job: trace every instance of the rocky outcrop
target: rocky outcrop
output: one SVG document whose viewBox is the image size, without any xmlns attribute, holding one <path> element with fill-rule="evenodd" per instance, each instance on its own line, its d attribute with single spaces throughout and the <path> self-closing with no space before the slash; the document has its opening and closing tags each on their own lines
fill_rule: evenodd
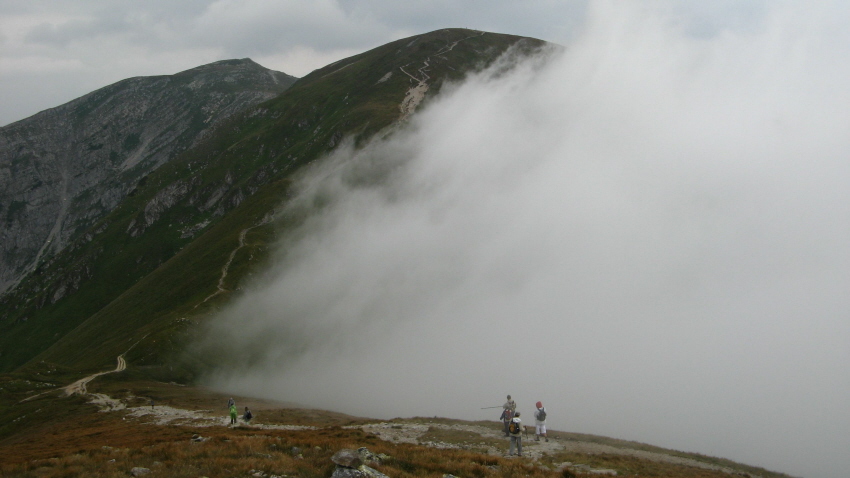
<svg viewBox="0 0 850 478">
<path fill-rule="evenodd" d="M 349 449 L 343 449 L 334 454 L 331 459 L 337 466 L 332 474 L 332 478 L 386 478 L 386 475 L 371 467 L 366 464 L 379 464 L 384 460 L 388 458 L 386 455 L 377 455 L 371 452 L 366 447 L 362 447 L 357 450 Z"/>
<path fill-rule="evenodd" d="M 294 82 L 295 78 L 263 67 L 248 59 L 222 61 L 168 76 L 131 78 L 106 87 L 66 104 L 40 113 L 0 129 L 0 290 L 1 294 L 45 258 L 62 250 L 135 190 L 148 174 L 209 135 L 214 128 L 228 118 L 280 94 Z M 146 207 L 144 217 L 145 226 L 150 225 L 187 184 L 175 183 L 171 190 Z"/>
</svg>

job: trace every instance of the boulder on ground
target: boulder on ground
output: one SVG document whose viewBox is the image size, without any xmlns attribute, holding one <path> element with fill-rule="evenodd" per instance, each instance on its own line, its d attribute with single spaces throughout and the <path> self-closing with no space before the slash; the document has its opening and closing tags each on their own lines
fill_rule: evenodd
<svg viewBox="0 0 850 478">
<path fill-rule="evenodd" d="M 334 463 L 340 466 L 355 469 L 363 464 L 360 454 L 356 451 L 351 449 L 342 449 L 335 453 L 331 458 Z"/>
</svg>

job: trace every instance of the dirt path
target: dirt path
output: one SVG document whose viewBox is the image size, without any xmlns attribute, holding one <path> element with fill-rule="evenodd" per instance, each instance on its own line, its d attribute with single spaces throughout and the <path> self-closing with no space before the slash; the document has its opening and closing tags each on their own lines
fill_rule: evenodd
<svg viewBox="0 0 850 478">
<path fill-rule="evenodd" d="M 405 69 L 409 64 L 399 67 L 400 71 L 417 83 L 407 91 L 399 107 L 401 114 L 398 121 L 401 122 L 405 121 L 414 113 L 416 108 L 422 101 L 429 88 L 428 81 L 432 78 L 427 74 L 427 70 L 430 66 L 431 58 L 430 55 L 417 70 L 418 76 L 410 73 Z M 452 43 L 436 52 L 433 56 L 441 56 L 450 51 L 459 43 L 470 38 L 484 35 L 487 32 L 480 32 L 479 34 L 466 37 Z"/>
<path fill-rule="evenodd" d="M 231 252 L 227 261 L 222 268 L 222 272 L 217 285 L 217 291 L 207 297 L 199 304 L 195 306 L 195 307 L 208 301 L 218 295 L 227 291 L 224 287 L 224 282 L 228 274 L 229 268 L 233 261 L 237 252 L 243 247 L 245 246 L 245 238 L 249 230 L 256 226 L 244 229 L 239 234 L 238 246 Z"/>
<path fill-rule="evenodd" d="M 267 217 L 258 223 L 250 227 L 244 229 L 239 233 L 238 244 L 236 248 L 232 250 L 226 263 L 222 268 L 221 274 L 217 286 L 217 290 L 195 306 L 195 308 L 215 297 L 220 294 L 221 294 L 229 291 L 224 288 L 224 283 L 227 277 L 231 265 L 238 251 L 246 245 L 245 240 L 248 232 L 251 230 L 269 223 L 271 221 L 271 217 Z"/>
<path fill-rule="evenodd" d="M 117 365 L 114 370 L 97 373 L 81 379 L 63 388 L 65 392 L 66 396 L 77 394 L 85 395 L 87 392 L 86 385 L 99 376 L 122 371 L 126 369 L 126 363 L 122 354 L 117 357 Z"/>
</svg>

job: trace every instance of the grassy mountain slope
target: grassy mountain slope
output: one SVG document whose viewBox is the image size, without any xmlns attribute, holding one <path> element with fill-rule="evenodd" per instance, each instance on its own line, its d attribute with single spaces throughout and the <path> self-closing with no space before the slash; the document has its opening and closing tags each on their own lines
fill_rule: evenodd
<svg viewBox="0 0 850 478">
<path fill-rule="evenodd" d="M 179 332 L 204 315 L 206 308 L 229 296 L 222 292 L 204 304 L 204 299 L 217 291 L 218 280 L 243 231 L 256 225 L 285 199 L 290 178 L 304 166 L 336 147 L 345 136 L 360 142 L 396 123 L 402 115 L 400 107 L 410 89 L 425 82 L 433 95 L 443 83 L 489 64 L 508 48 L 518 42 L 529 50 L 543 44 L 537 40 L 451 28 L 400 40 L 319 69 L 301 79 L 281 95 L 226 122 L 205 141 L 141 180 L 126 200 L 50 264 L 30 275 L 14 292 L 3 297 L 0 325 L 0 370 L 12 370 L 31 360 L 35 363 L 45 361 L 86 370 L 105 366 L 140 341 L 127 358 L 150 364 L 163 363 L 164 353 L 178 346 Z M 250 268 L 249 257 L 258 262 L 274 230 L 268 226 L 246 230 L 249 246 L 235 254 L 225 289 L 232 290 Z M 84 270 L 86 278 L 75 292 L 48 306 L 40 298 L 52 292 L 58 279 Z"/>
</svg>

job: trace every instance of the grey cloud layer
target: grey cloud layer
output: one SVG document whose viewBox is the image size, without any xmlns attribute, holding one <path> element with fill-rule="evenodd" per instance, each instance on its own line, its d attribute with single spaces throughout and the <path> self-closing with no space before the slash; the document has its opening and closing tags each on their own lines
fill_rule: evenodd
<svg viewBox="0 0 850 478">
<path fill-rule="evenodd" d="M 448 27 L 464 27 L 529 36 L 566 45 L 583 24 L 587 0 L 560 0 L 541 2 L 483 1 L 453 2 L 402 2 L 383 0 L 246 0 L 207 0 L 124 2 L 93 0 L 62 2 L 8 0 L 0 5 L 0 124 L 6 124 L 73 99 L 112 82 L 138 75 L 171 74 L 216 60 L 250 57 L 267 67 L 298 76 L 336 60 L 402 37 Z M 760 2 L 702 2 L 679 0 L 668 3 L 677 6 L 676 16 L 687 20 L 691 32 L 709 36 L 726 27 L 746 28 L 764 13 Z"/>
<path fill-rule="evenodd" d="M 833 9 L 773 8 L 755 26 L 706 38 L 686 35 L 682 24 L 651 10 L 595 3 L 584 32 L 564 54 L 545 63 L 524 61 L 502 77 L 485 73 L 451 89 L 422 113 L 407 132 L 358 152 L 342 148 L 326 167 L 306 177 L 294 211 L 325 204 L 284 244 L 277 265 L 213 323 L 209 342 L 235 356 L 229 369 L 210 379 L 220 387 L 369 416 L 439 415 L 470 419 L 497 418 L 479 410 L 512 393 L 526 412 L 539 399 L 548 405 L 553 428 L 602 434 L 727 457 L 800 475 L 839 477 L 848 469 L 844 433 L 850 427 L 848 361 L 850 357 L 850 204 L 848 44 Z"/>
</svg>

